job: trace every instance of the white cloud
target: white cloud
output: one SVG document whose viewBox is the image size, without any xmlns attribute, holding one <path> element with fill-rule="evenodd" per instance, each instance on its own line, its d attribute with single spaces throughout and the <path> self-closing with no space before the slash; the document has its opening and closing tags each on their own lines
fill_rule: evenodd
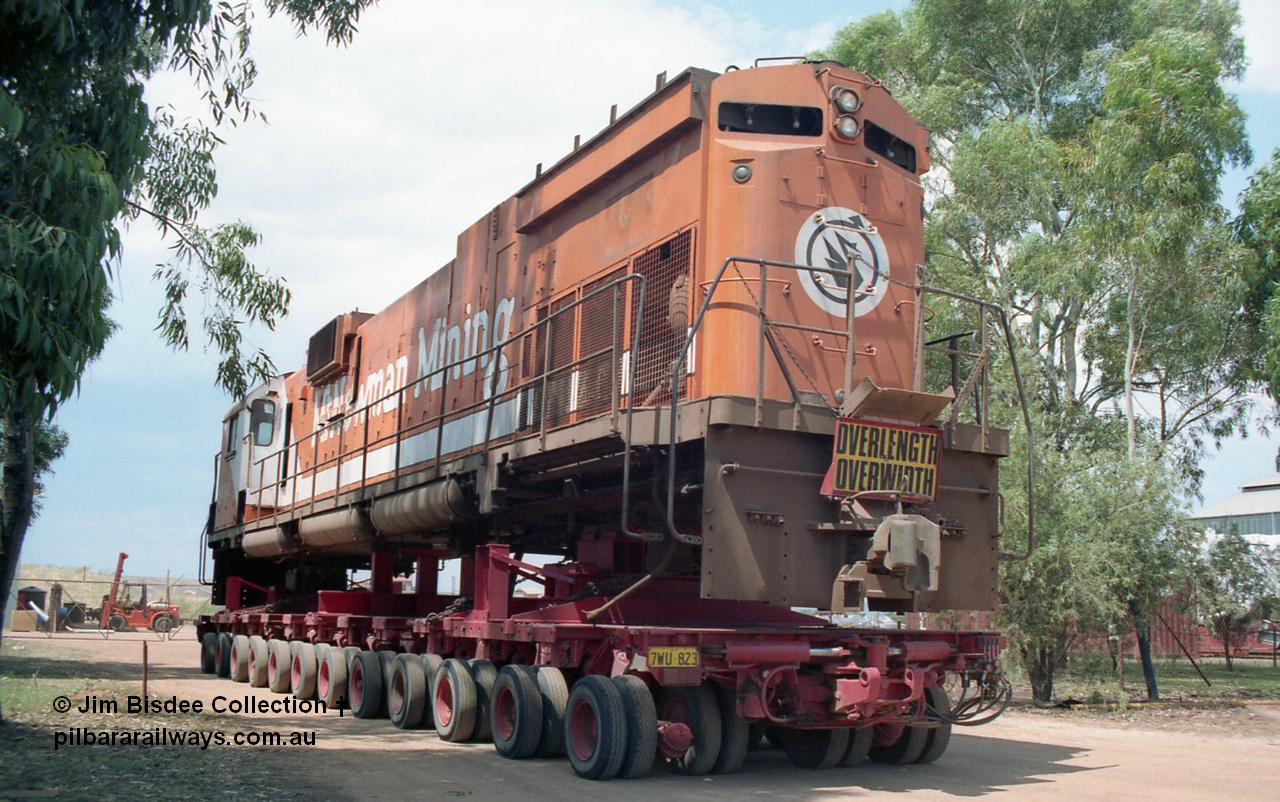
<svg viewBox="0 0 1280 802">
<path fill-rule="evenodd" d="M 251 95 L 271 122 L 239 125 L 217 155 L 220 195 L 209 219 L 251 221 L 265 237 L 253 259 L 287 278 L 294 292 L 293 313 L 277 332 L 251 332 L 251 347 L 265 346 L 284 371 L 301 365 L 309 336 L 335 314 L 355 308 L 379 310 L 453 257 L 457 234 L 533 178 L 535 163 L 548 166 L 570 152 L 575 133 L 588 138 L 607 124 L 612 103 L 624 112 L 654 89 L 654 75 L 696 66 L 715 70 L 787 48 L 773 40 L 788 33 L 712 7 L 687 10 L 667 2 L 603 3 L 562 0 L 533 3 L 500 0 L 484 4 L 383 2 L 363 17 L 360 31 L 348 48 L 327 47 L 322 35 L 298 39 L 287 20 L 259 17 L 252 46 L 260 76 Z M 112 311 L 122 327 L 84 378 L 83 393 L 58 416 L 72 438 L 68 455 L 49 482 L 44 507 L 23 555 L 28 562 L 57 563 L 73 552 L 76 561 L 109 568 L 118 550 L 140 555 L 133 570 L 194 569 L 222 410 L 229 405 L 213 386 L 213 357 L 202 354 L 197 321 L 191 354 L 173 355 L 152 332 L 161 295 L 149 275 L 167 253 L 147 221 L 137 221 L 126 234 L 124 260 L 115 283 L 120 298 Z M 187 76 L 162 75 L 153 83 L 147 97 L 192 115 L 202 109 Z M 157 523 L 165 535 L 141 530 L 138 521 Z"/>
<path fill-rule="evenodd" d="M 1277 45 L 1276 33 L 1280 26 L 1280 3 L 1275 0 L 1242 0 L 1240 7 L 1242 22 L 1240 33 L 1244 36 L 1249 65 L 1241 85 L 1243 91 L 1280 92 L 1280 49 Z"/>
<path fill-rule="evenodd" d="M 365 16 L 354 42 L 343 50 L 325 45 L 322 37 L 297 38 L 286 19 L 258 19 L 252 44 L 260 75 L 252 94 L 271 124 L 248 123 L 233 131 L 218 156 L 220 193 L 214 217 L 250 220 L 265 237 L 255 259 L 287 276 L 295 292 L 294 313 L 270 343 L 279 343 L 282 368 L 299 360 L 307 336 L 331 316 L 352 307 L 378 310 L 452 258 L 457 234 L 533 178 L 537 162 L 549 166 L 570 151 L 575 133 L 587 139 L 607 124 L 612 103 L 623 112 L 653 90 L 656 72 L 672 75 L 691 65 L 720 69 L 732 59 L 726 42 L 764 37 L 761 27 L 709 8 L 695 13 L 660 3 L 605 4 L 560 0 L 553 2 L 383 4 Z M 136 254 L 147 253 L 149 273 L 151 251 L 131 238 L 125 255 L 128 270 Z M 191 95 L 169 76 L 154 95 Z"/>
</svg>

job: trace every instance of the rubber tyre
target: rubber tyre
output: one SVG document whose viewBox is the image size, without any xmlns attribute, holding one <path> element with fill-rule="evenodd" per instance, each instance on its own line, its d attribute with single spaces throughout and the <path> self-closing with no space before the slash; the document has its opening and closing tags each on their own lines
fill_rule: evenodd
<svg viewBox="0 0 1280 802">
<path fill-rule="evenodd" d="M 738 714 L 736 696 L 733 690 L 719 683 L 711 683 L 718 705 L 722 728 L 721 744 L 719 753 L 711 773 L 724 774 L 734 773 L 742 769 L 749 746 L 750 726 L 747 721 Z"/>
<path fill-rule="evenodd" d="M 201 640 L 200 671 L 204 674 L 214 674 L 216 670 L 217 657 L 216 653 L 218 636 L 216 632 L 210 631 L 204 634 Z"/>
<path fill-rule="evenodd" d="M 268 670 L 269 658 L 267 641 L 258 635 L 249 637 L 250 644 L 249 659 L 249 683 L 251 687 L 268 687 Z"/>
<path fill-rule="evenodd" d="M 348 674 L 348 690 L 347 697 L 352 711 L 356 717 L 366 719 L 379 717 L 385 713 L 382 659 L 377 652 L 361 651 L 352 662 Z"/>
<path fill-rule="evenodd" d="M 848 748 L 850 730 L 845 728 L 817 730 L 788 729 L 781 730 L 780 736 L 783 750 L 794 765 L 802 769 L 821 770 L 832 768 L 842 760 Z"/>
<path fill-rule="evenodd" d="M 498 672 L 491 696 L 490 728 L 495 749 L 502 757 L 515 760 L 526 759 L 533 756 L 537 750 L 542 732 L 542 700 L 534 671 L 530 667 L 521 665 L 507 665 Z"/>
<path fill-rule="evenodd" d="M 290 693 L 292 689 L 291 673 L 292 669 L 292 649 L 288 641 L 278 640 L 268 641 L 268 687 L 273 693 L 282 694 Z"/>
<path fill-rule="evenodd" d="M 542 732 L 536 756 L 544 758 L 551 758 L 563 756 L 565 752 L 565 719 L 569 695 L 568 686 L 561 669 L 545 666 L 536 669 L 536 679 L 543 703 Z"/>
<path fill-rule="evenodd" d="M 617 776 L 626 755 L 627 745 L 627 716 L 619 689 L 609 678 L 598 675 L 585 676 L 574 684 L 569 697 L 565 725 L 565 738 L 567 755 L 576 774 L 586 779 L 607 780 Z"/>
<path fill-rule="evenodd" d="M 921 764 L 926 764 L 934 762 L 946 751 L 951 736 L 952 726 L 951 722 L 941 722 L 938 726 L 925 728 L 926 734 L 925 744 L 921 754 L 915 762 Z M 951 707 L 949 699 L 946 693 L 942 688 L 925 688 L 926 698 L 930 709 L 949 712 Z"/>
<path fill-rule="evenodd" d="M 889 765 L 904 765 L 913 763 L 922 755 L 927 737 L 927 730 L 917 727 L 905 726 L 895 740 L 887 744 L 878 746 L 873 744 L 869 753 L 872 760 Z M 880 725 L 876 728 L 883 731 L 884 725 Z M 881 733 L 877 733 L 876 740 L 880 740 Z"/>
<path fill-rule="evenodd" d="M 351 667 L 356 655 L 365 650 L 357 646 L 347 646 L 345 647 L 341 647 L 347 665 L 348 675 L 349 675 Z"/>
<path fill-rule="evenodd" d="M 153 619 L 151 627 L 153 631 L 159 634 L 165 634 L 172 630 L 174 626 L 174 620 L 167 615 L 160 615 Z"/>
<path fill-rule="evenodd" d="M 231 673 L 231 649 L 232 637 L 230 633 L 222 632 L 217 634 L 216 653 L 216 675 L 220 677 L 230 677 Z"/>
<path fill-rule="evenodd" d="M 294 645 L 290 668 L 293 693 L 296 699 L 314 699 L 316 695 L 316 685 L 318 664 L 316 647 L 309 642 L 294 642 Z"/>
<path fill-rule="evenodd" d="M 870 726 L 851 730 L 850 735 L 845 753 L 838 764 L 842 767 L 851 768 L 861 765 L 869 759 L 869 752 L 874 740 L 875 726 Z"/>
<path fill-rule="evenodd" d="M 383 673 L 384 707 L 386 713 L 385 694 L 390 687 L 394 663 L 399 653 L 388 650 L 380 650 L 377 652 Z"/>
<path fill-rule="evenodd" d="M 417 654 L 398 654 L 393 662 L 390 682 L 387 687 L 386 696 L 388 715 L 393 725 L 401 729 L 418 728 L 421 724 L 427 701 L 427 687 L 424 668 L 421 660 Z"/>
<path fill-rule="evenodd" d="M 477 714 L 475 730 L 473 734 L 473 740 L 480 742 L 489 742 L 492 738 L 491 715 L 493 689 L 497 679 L 497 669 L 491 661 L 486 660 L 472 659 L 467 662 L 476 686 L 477 696 Z"/>
<path fill-rule="evenodd" d="M 435 727 L 432 706 L 432 694 L 435 678 L 443 662 L 443 658 L 435 654 L 422 654 L 420 658 L 424 671 L 426 702 L 420 727 L 431 729 Z"/>
<path fill-rule="evenodd" d="M 341 649 L 334 647 L 322 649 L 317 671 L 317 694 L 320 700 L 324 702 L 328 708 L 341 709 L 346 703 L 348 687 L 348 674 L 346 656 Z"/>
<path fill-rule="evenodd" d="M 432 709 L 436 730 L 440 738 L 448 742 L 459 743 L 470 739 L 476 727 L 477 696 L 475 684 L 467 664 L 461 660 L 452 658 L 444 661 L 433 682 L 432 699 Z"/>
<path fill-rule="evenodd" d="M 231 679 L 236 682 L 247 682 L 249 678 L 249 659 L 251 652 L 251 645 L 249 637 L 244 635 L 234 635 L 232 639 L 231 648 L 229 652 L 230 672 Z"/>
<path fill-rule="evenodd" d="M 122 631 L 126 625 L 126 620 L 123 615 L 113 614 L 108 618 L 107 625 L 108 629 L 114 632 Z"/>
<path fill-rule="evenodd" d="M 660 720 L 683 723 L 689 727 L 693 734 L 693 744 L 682 758 L 670 761 L 672 768 L 679 773 L 694 776 L 707 775 L 715 767 L 721 747 L 722 729 L 718 702 L 712 689 L 706 683 L 693 687 L 670 687 L 664 689 L 658 713 Z"/>
<path fill-rule="evenodd" d="M 652 770 L 656 757 L 658 740 L 656 708 L 652 694 L 647 685 L 640 677 L 633 675 L 622 675 L 612 679 L 620 694 L 626 714 L 626 746 L 624 758 L 617 776 L 626 779 L 633 779 L 645 776 Z"/>
</svg>

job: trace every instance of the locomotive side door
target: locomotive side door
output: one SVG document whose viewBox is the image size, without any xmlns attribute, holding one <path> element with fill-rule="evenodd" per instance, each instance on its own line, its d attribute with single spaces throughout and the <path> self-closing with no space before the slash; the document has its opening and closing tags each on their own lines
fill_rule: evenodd
<svg viewBox="0 0 1280 802">
<path fill-rule="evenodd" d="M 250 392 L 245 399 L 235 405 L 224 419 L 218 509 L 219 526 L 226 524 L 234 504 L 234 523 L 243 523 L 248 509 L 255 508 L 273 508 L 278 505 L 280 470 L 286 428 L 283 423 L 285 394 L 283 380 L 276 378 Z"/>
<path fill-rule="evenodd" d="M 246 399 L 245 420 L 247 425 L 243 435 L 248 460 L 244 468 L 245 486 L 247 490 L 248 504 L 263 509 L 273 509 L 279 504 L 281 465 L 284 455 L 286 427 L 283 422 L 286 408 L 284 381 L 278 377 L 255 389 Z"/>
</svg>

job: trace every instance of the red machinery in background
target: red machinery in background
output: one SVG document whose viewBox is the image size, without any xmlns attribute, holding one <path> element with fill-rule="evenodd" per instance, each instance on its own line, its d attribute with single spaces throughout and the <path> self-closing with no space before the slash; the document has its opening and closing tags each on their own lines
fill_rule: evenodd
<svg viewBox="0 0 1280 802">
<path fill-rule="evenodd" d="M 101 627 L 114 631 L 120 631 L 127 628 L 152 630 L 163 635 L 173 629 L 181 622 L 178 605 L 148 601 L 148 585 L 144 583 L 122 581 L 123 566 L 128 555 L 120 552 L 109 593 L 103 597 L 102 606 L 96 613 Z M 137 600 L 132 597 L 135 588 L 138 592 Z"/>
</svg>

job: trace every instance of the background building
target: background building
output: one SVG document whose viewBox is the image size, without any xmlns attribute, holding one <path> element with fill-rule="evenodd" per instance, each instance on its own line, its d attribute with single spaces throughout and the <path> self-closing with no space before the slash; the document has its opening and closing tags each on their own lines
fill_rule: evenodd
<svg viewBox="0 0 1280 802">
<path fill-rule="evenodd" d="M 1253 543 L 1274 548 L 1280 547 L 1280 475 L 1249 480 L 1242 486 L 1240 494 L 1204 508 L 1193 514 L 1192 519 L 1202 522 L 1207 529 L 1219 534 L 1223 534 L 1235 530 Z"/>
</svg>

